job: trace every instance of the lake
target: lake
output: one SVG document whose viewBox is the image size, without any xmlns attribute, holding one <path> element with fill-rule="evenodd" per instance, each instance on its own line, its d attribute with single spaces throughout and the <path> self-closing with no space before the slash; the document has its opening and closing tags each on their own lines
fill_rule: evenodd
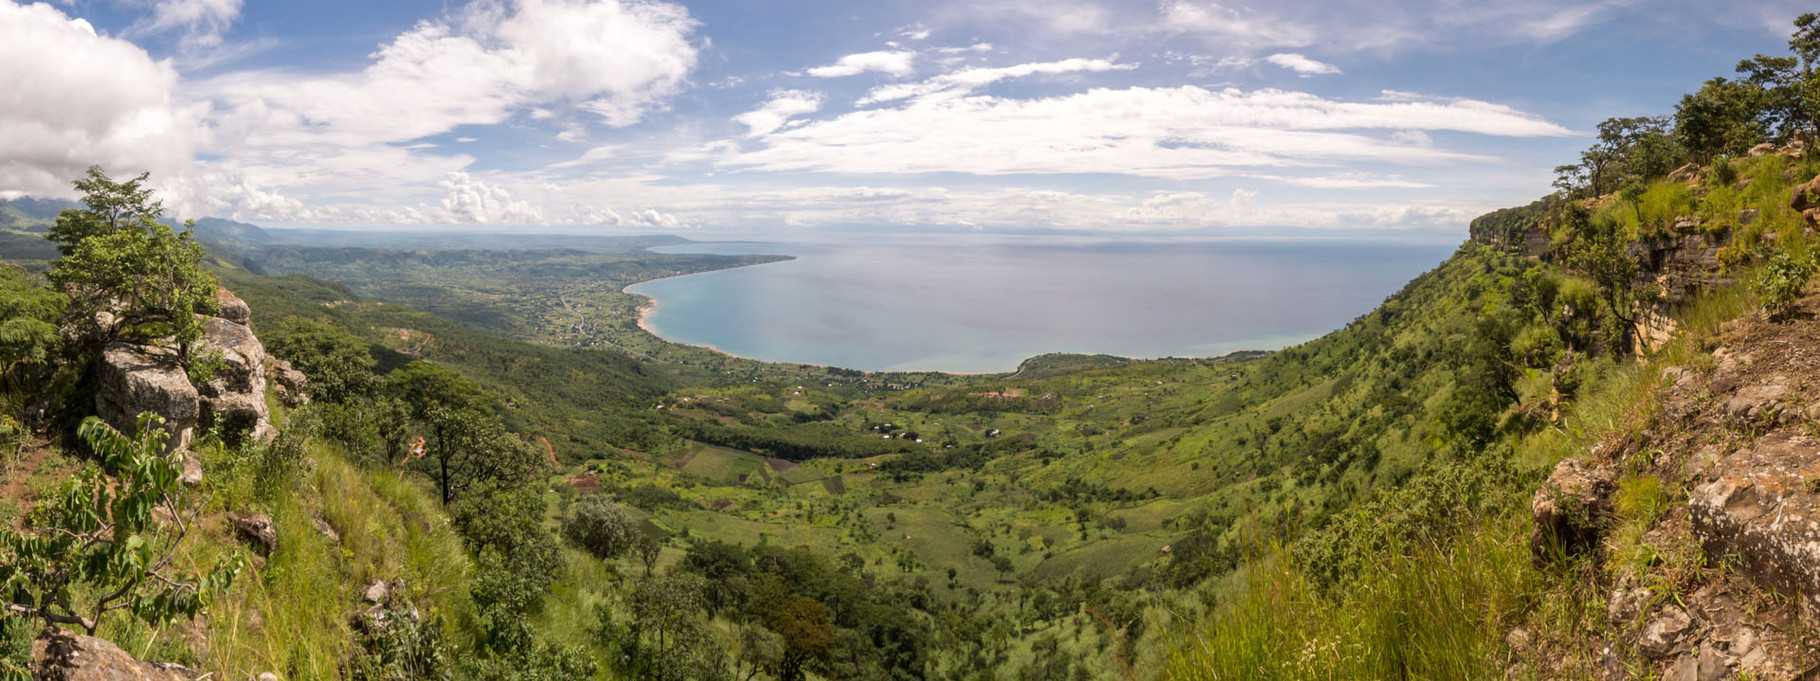
<svg viewBox="0 0 1820 681">
<path fill-rule="evenodd" d="M 1076 237 L 981 235 L 867 235 L 797 237 L 771 242 L 707 242 L 654 249 L 674 253 L 770 253 L 796 256 L 795 260 L 646 282 L 627 289 L 657 301 L 645 327 L 669 341 L 710 346 L 731 354 L 770 361 L 820 364 L 867 370 L 929 370 L 976 373 L 1010 371 L 1027 357 L 1052 352 L 1101 353 L 1140 358 L 1215 356 L 1238 350 L 1275 350 L 1318 337 L 1363 314 L 1456 250 L 1455 244 L 1352 240 L 1167 240 L 1125 241 Z"/>
</svg>

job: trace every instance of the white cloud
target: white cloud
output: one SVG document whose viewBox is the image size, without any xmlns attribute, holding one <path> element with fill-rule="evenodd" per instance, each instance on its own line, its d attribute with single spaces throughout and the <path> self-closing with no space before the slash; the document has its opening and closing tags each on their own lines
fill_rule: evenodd
<svg viewBox="0 0 1820 681">
<path fill-rule="evenodd" d="M 697 50 L 688 38 L 698 24 L 681 5 L 633 0 L 515 0 L 509 9 L 500 2 L 478 12 L 469 23 L 473 32 L 503 42 L 501 51 L 527 71 L 528 82 L 521 83 L 541 98 L 577 102 L 615 128 L 636 123 L 644 113 L 679 91 L 697 62 Z"/>
<path fill-rule="evenodd" d="M 1266 57 L 1265 61 L 1271 64 L 1294 71 L 1302 77 L 1306 78 L 1315 75 L 1322 75 L 1341 74 L 1340 70 L 1335 66 L 1309 58 L 1300 54 L 1290 53 L 1278 53 Z"/>
<path fill-rule="evenodd" d="M 1218 4 L 1181 0 L 1165 1 L 1160 7 L 1159 29 L 1167 32 L 1196 34 L 1216 38 L 1227 46 L 1242 49 L 1269 47 L 1302 47 L 1316 43 L 1316 30 L 1298 22 L 1283 17 L 1263 16 L 1252 10 L 1234 10 Z"/>
<path fill-rule="evenodd" d="M 1505 106 L 1472 100 L 1371 102 L 1347 102 L 1280 90 L 1208 90 L 1191 86 L 1174 88 L 1095 89 L 1074 95 L 1024 100 L 977 96 L 915 98 L 899 108 L 859 111 L 759 136 L 759 148 L 723 156 L 717 161 L 725 167 L 770 171 L 888 174 L 952 172 L 986 175 L 1031 174 L 1119 174 L 1176 179 L 1201 179 L 1234 175 L 1242 169 L 1312 167 L 1361 162 L 1430 165 L 1493 159 L 1397 142 L 1383 131 L 1436 130 L 1513 137 L 1567 136 L 1568 129 Z"/>
<path fill-rule="evenodd" d="M 99 34 L 84 20 L 72 19 L 48 4 L 21 5 L 0 0 L 0 63 L 9 65 L 0 69 L 0 197 L 24 194 L 70 196 L 70 181 L 91 164 L 101 164 L 118 178 L 150 170 L 158 183 L 170 183 L 192 170 L 195 135 L 192 113 L 175 102 L 172 94 L 180 79 L 168 62 L 154 61 L 141 47 Z M 166 197 L 172 209 L 184 208 L 185 196 Z"/>
<path fill-rule="evenodd" d="M 919 83 L 885 85 L 873 89 L 856 103 L 862 105 L 942 93 L 965 93 L 1001 80 L 1026 77 L 1039 74 L 1049 75 L 1082 72 L 1098 72 L 1136 69 L 1136 64 L 1117 64 L 1109 60 L 1074 58 L 1055 62 L 1032 63 L 996 68 L 969 68 L 938 76 Z"/>
<path fill-rule="evenodd" d="M 732 119 L 750 128 L 749 136 L 757 136 L 770 133 L 784 126 L 792 117 L 817 111 L 821 108 L 824 98 L 821 93 L 801 90 L 781 90 L 771 93 L 772 99 L 756 110 L 736 116 Z"/>
<path fill-rule="evenodd" d="M 963 47 L 943 47 L 935 48 L 935 52 L 944 54 L 983 53 L 991 52 L 995 47 L 992 43 L 984 42 L 979 42 Z"/>
<path fill-rule="evenodd" d="M 134 32 L 155 33 L 176 30 L 185 31 L 185 44 L 196 46 L 215 46 L 221 43 L 223 33 L 230 27 L 239 16 L 242 9 L 243 0 L 151 0 L 152 15 L 134 26 Z"/>
<path fill-rule="evenodd" d="M 473 162 L 471 157 L 409 144 L 425 137 L 449 133 L 461 127 L 497 125 L 517 118 L 556 128 L 558 141 L 586 140 L 588 119 L 613 127 L 636 123 L 682 89 L 698 58 L 690 38 L 697 24 L 679 5 L 635 0 L 483 0 L 455 16 L 421 23 L 379 47 L 365 67 L 354 72 L 309 74 L 281 71 L 236 72 L 194 85 L 193 92 L 212 107 L 209 152 L 222 158 L 223 171 L 251 177 L 260 186 L 308 201 L 344 201 L 352 195 L 378 203 L 439 202 L 423 193 Z M 493 218 L 493 212 L 467 210 L 478 205 L 461 199 L 459 215 Z M 424 209 L 403 218 L 435 220 L 437 211 Z M 373 211 L 343 213 L 340 218 L 361 219 Z M 319 210 L 317 219 L 336 217 Z"/>
<path fill-rule="evenodd" d="M 438 186 L 448 191 L 440 205 L 452 222 L 486 225 L 491 224 L 523 225 L 544 223 L 542 210 L 524 201 L 515 201 L 506 189 L 471 178 L 466 172 L 452 172 Z"/>
<path fill-rule="evenodd" d="M 831 78 L 851 76 L 867 72 L 880 72 L 899 77 L 907 76 L 914 72 L 915 53 L 907 50 L 862 52 L 843 56 L 832 65 L 810 68 L 805 72 L 809 75 L 821 78 Z"/>
</svg>

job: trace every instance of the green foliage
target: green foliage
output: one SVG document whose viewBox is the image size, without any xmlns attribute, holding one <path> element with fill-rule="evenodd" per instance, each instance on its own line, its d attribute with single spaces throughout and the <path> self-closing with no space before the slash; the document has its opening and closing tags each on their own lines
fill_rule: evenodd
<svg viewBox="0 0 1820 681">
<path fill-rule="evenodd" d="M 730 679 L 722 647 L 703 619 L 701 594 L 704 585 L 700 577 L 689 574 L 646 577 L 631 584 L 622 595 L 628 618 L 620 619 L 612 610 L 602 609 L 597 634 L 602 645 L 612 651 L 619 672 L 629 678 L 654 681 L 718 681 Z"/>
<path fill-rule="evenodd" d="M 602 495 L 592 495 L 583 498 L 572 507 L 562 523 L 562 532 L 567 539 L 601 559 L 617 558 L 633 548 L 636 540 L 643 535 L 636 522 L 623 510 Z"/>
<path fill-rule="evenodd" d="M 49 278 L 70 296 L 71 304 L 66 318 L 83 328 L 93 329 L 99 338 L 108 339 L 125 336 L 139 341 L 169 337 L 187 353 L 188 346 L 202 336 L 202 326 L 195 314 L 212 314 L 218 307 L 214 297 L 217 279 L 202 267 L 203 250 L 187 231 L 179 235 L 163 224 L 153 224 L 142 230 L 124 230 L 92 236 L 73 244 L 67 254 L 55 262 Z M 104 321 L 96 317 L 101 312 L 111 312 L 111 319 Z"/>
<path fill-rule="evenodd" d="M 1676 221 L 1680 218 L 1693 215 L 1696 205 L 1692 191 L 1684 184 L 1677 182 L 1659 182 L 1649 186 L 1638 198 L 1637 212 L 1645 234 L 1652 236 L 1663 236 L 1673 234 Z"/>
<path fill-rule="evenodd" d="M 1764 312 L 1774 319 L 1785 318 L 1795 311 L 1797 301 L 1815 272 L 1815 265 L 1811 260 L 1794 257 L 1785 252 L 1778 252 L 1764 266 L 1753 283 L 1756 291 L 1761 298 Z"/>
<path fill-rule="evenodd" d="M 425 620 L 399 613 L 388 612 L 385 617 L 366 618 L 363 625 L 355 628 L 355 647 L 343 673 L 348 681 L 389 681 L 395 679 L 410 679 L 414 681 L 448 681 L 453 678 L 454 665 L 451 660 L 453 653 L 442 634 L 443 622 L 435 616 Z"/>
<path fill-rule="evenodd" d="M 1329 679 L 1475 679 L 1503 677 L 1505 648 L 1500 639 L 1539 588 L 1522 534 L 1527 529 L 1521 518 L 1493 515 L 1492 525 L 1457 542 L 1409 545 L 1397 551 L 1371 554 L 1369 569 L 1330 601 L 1292 560 L 1273 550 L 1245 568 L 1239 592 L 1202 627 L 1183 626 L 1171 641 L 1163 677 L 1178 681 Z"/>
<path fill-rule="evenodd" d="M 1715 78 L 1708 80 L 1697 92 L 1683 96 L 1675 112 L 1675 139 L 1700 160 L 1712 160 L 1716 157 L 1743 155 L 1752 147 L 1768 138 L 1770 132 L 1764 116 L 1768 98 L 1762 87 L 1750 82 Z"/>
<path fill-rule="evenodd" d="M 28 681 L 32 680 L 31 663 L 32 643 L 36 630 L 31 619 L 7 614 L 0 614 L 0 681 Z"/>
<path fill-rule="evenodd" d="M 10 264 L 0 262 L 0 388 L 22 390 L 30 388 L 34 378 L 45 372 L 64 342 L 57 328 L 57 322 L 64 314 L 66 299 L 58 293 L 36 285 L 24 271 Z"/>
<path fill-rule="evenodd" d="M 379 387 L 378 376 L 373 372 L 376 365 L 367 345 L 345 329 L 315 319 L 291 318 L 283 321 L 276 330 L 263 334 L 262 339 L 267 349 L 272 355 L 289 361 L 308 378 L 307 390 L 311 398 L 320 401 L 343 403 L 374 395 Z"/>
<path fill-rule="evenodd" d="M 186 367 L 186 374 L 193 385 L 201 385 L 211 382 L 219 371 L 228 367 L 224 353 L 218 350 L 212 350 L 199 355 L 192 355 Z"/>
<path fill-rule="evenodd" d="M 74 253 L 78 245 L 86 239 L 111 235 L 122 232 L 148 233 L 156 227 L 163 211 L 161 203 L 153 198 L 153 191 L 145 185 L 149 177 L 149 172 L 124 182 L 113 181 L 98 165 L 89 167 L 84 178 L 73 181 L 74 187 L 83 194 L 84 209 L 63 210 L 57 217 L 45 238 L 58 244 L 59 252 L 66 257 Z"/>
<path fill-rule="evenodd" d="M 146 413 L 137 422 L 138 437 L 126 437 L 93 416 L 83 422 L 79 434 L 114 477 L 91 467 L 66 482 L 54 497 L 34 510 L 30 531 L 0 528 L 0 582 L 9 610 L 53 624 L 78 626 L 92 635 L 110 613 L 125 611 L 155 627 L 178 617 L 196 617 L 230 584 L 246 562 L 238 553 L 228 556 L 206 575 L 193 575 L 173 567 L 173 561 L 196 516 L 179 502 L 179 468 L 163 454 L 167 435 L 161 418 Z M 154 523 L 154 511 L 162 512 L 175 529 Z"/>
</svg>

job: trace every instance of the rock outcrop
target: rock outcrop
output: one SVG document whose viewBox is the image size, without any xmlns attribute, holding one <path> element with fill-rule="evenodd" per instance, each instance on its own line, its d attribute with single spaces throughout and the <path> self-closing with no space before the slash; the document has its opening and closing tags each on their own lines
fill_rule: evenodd
<svg viewBox="0 0 1820 681">
<path fill-rule="evenodd" d="M 33 678 L 42 681 L 190 681 L 200 678 L 201 674 L 181 666 L 141 661 L 126 653 L 109 641 L 92 637 L 53 630 L 34 640 L 32 646 Z"/>
<path fill-rule="evenodd" d="M 1611 512 L 1610 497 L 1615 488 L 1613 473 L 1610 469 L 1588 464 L 1576 459 L 1565 459 L 1558 464 L 1543 487 L 1531 499 L 1534 524 L 1531 539 L 1532 558 L 1539 565 L 1549 564 L 1558 558 L 1579 555 L 1597 547 L 1603 526 Z"/>
<path fill-rule="evenodd" d="M 219 356 L 221 363 L 210 381 L 196 387 L 201 397 L 200 424 L 206 427 L 217 427 L 232 440 L 248 437 L 263 442 L 274 436 L 265 399 L 267 383 L 266 354 L 262 344 L 247 326 L 222 318 L 205 318 L 203 338 L 197 343 L 195 353 Z"/>
<path fill-rule="evenodd" d="M 271 517 L 265 514 L 245 512 L 230 512 L 227 517 L 233 525 L 239 537 L 259 551 L 261 555 L 269 556 L 277 550 L 279 540 L 275 524 Z"/>
<path fill-rule="evenodd" d="M 1689 499 L 1689 515 L 1695 529 L 1703 536 L 1709 555 L 1737 556 L 1746 570 L 1757 581 L 1801 597 L 1808 608 L 1820 608 L 1820 488 L 1813 482 L 1820 479 L 1820 444 L 1803 434 L 1778 433 L 1762 438 L 1748 448 L 1724 458 L 1714 479 L 1696 488 Z"/>
<path fill-rule="evenodd" d="M 202 317 L 203 336 L 192 349 L 192 359 L 215 364 L 214 376 L 197 386 L 179 360 L 177 350 L 167 344 L 110 343 L 104 350 L 98 367 L 97 414 L 121 432 L 133 433 L 138 413 L 151 412 L 163 416 L 171 436 L 167 447 L 173 452 L 188 447 L 196 428 L 217 428 L 231 441 L 266 441 L 275 435 L 265 401 L 269 361 L 262 344 L 249 328 L 250 312 L 245 303 L 223 290 L 217 296 L 224 317 Z M 300 380 L 300 375 L 286 380 Z"/>
<path fill-rule="evenodd" d="M 169 348 L 114 342 L 104 349 L 98 367 L 97 414 L 110 425 L 124 433 L 136 433 L 136 418 L 142 412 L 156 413 L 165 419 L 165 427 L 171 434 L 166 447 L 172 451 L 188 447 L 200 415 L 200 397 L 180 363 L 176 351 Z"/>
<path fill-rule="evenodd" d="M 307 379 L 303 373 L 295 369 L 289 361 L 267 356 L 267 371 L 273 382 L 275 391 L 286 406 L 294 407 L 309 403 L 307 392 Z"/>
</svg>

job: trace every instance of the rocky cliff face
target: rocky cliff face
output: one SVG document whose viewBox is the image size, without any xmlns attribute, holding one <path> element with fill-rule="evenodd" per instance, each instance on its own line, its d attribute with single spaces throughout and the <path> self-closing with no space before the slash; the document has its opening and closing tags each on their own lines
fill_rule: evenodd
<svg viewBox="0 0 1820 681">
<path fill-rule="evenodd" d="M 1553 547 L 1591 553 L 1597 561 L 1613 560 L 1615 518 L 1605 512 L 1622 494 L 1614 484 L 1583 484 L 1585 480 L 1615 480 L 1627 475 L 1654 476 L 1672 495 L 1658 520 L 1645 527 L 1638 544 L 1653 559 L 1614 571 L 1606 609 L 1610 626 L 1602 641 L 1581 642 L 1602 657 L 1602 679 L 1649 677 L 1672 681 L 1742 678 L 1777 681 L 1814 678 L 1819 673 L 1820 641 L 1807 633 L 1820 606 L 1820 439 L 1820 404 L 1811 390 L 1820 383 L 1820 356 L 1812 352 L 1820 321 L 1810 317 L 1775 324 L 1753 314 L 1729 324 L 1707 352 L 1686 366 L 1665 368 L 1662 410 L 1636 439 L 1603 444 L 1583 459 L 1562 461 L 1534 506 L 1538 558 L 1553 556 Z M 1557 508 L 1588 509 L 1575 524 L 1562 524 Z M 1801 300 L 1802 309 L 1820 309 L 1820 295 Z"/>
<path fill-rule="evenodd" d="M 197 358 L 219 358 L 218 368 L 211 379 L 196 386 L 178 360 L 177 350 L 167 345 L 114 342 L 104 349 L 98 368 L 97 415 L 122 432 L 134 432 L 137 414 L 150 411 L 164 417 L 171 436 L 168 446 L 173 451 L 187 448 L 197 428 L 218 428 L 232 443 L 248 439 L 264 442 L 274 436 L 265 397 L 272 362 L 250 327 L 250 308 L 224 289 L 217 294 L 222 316 L 203 318 L 204 336 L 191 351 Z M 290 388 L 291 393 L 301 394 L 301 383 Z"/>
</svg>

